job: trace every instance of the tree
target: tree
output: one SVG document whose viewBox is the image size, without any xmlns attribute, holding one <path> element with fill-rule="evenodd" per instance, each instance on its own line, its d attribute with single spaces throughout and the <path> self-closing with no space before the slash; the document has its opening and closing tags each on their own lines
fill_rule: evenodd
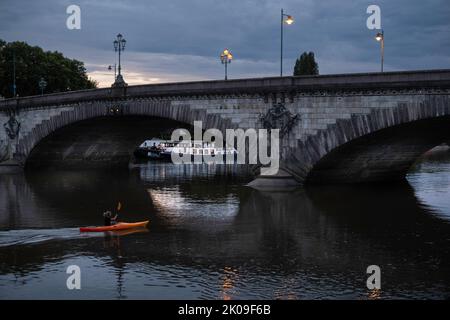
<svg viewBox="0 0 450 320">
<path fill-rule="evenodd" d="M 0 95 L 9 98 L 13 96 L 13 91 L 14 67 L 13 60 L 15 60 L 15 65 L 16 93 L 20 96 L 27 96 L 40 94 L 39 82 L 42 77 L 47 83 L 44 93 L 51 93 L 96 88 L 98 83 L 88 78 L 83 62 L 65 57 L 59 52 L 44 51 L 41 47 L 31 46 L 24 42 L 12 42 L 8 43 L 0 39 Z"/>
<path fill-rule="evenodd" d="M 318 75 L 319 73 L 319 68 L 317 62 L 315 61 L 315 57 L 313 52 L 304 52 L 296 61 L 294 69 L 294 76 L 307 75 Z"/>
</svg>

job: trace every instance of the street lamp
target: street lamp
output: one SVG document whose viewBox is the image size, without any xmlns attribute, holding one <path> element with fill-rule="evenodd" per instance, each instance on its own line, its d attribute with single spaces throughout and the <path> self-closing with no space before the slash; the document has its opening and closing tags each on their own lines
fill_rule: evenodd
<svg viewBox="0 0 450 320">
<path fill-rule="evenodd" d="M 114 63 L 114 79 L 116 79 L 117 67 L 116 63 L 115 65 Z M 108 68 L 109 71 L 111 71 L 113 67 L 112 65 L 109 65 Z"/>
<path fill-rule="evenodd" d="M 44 89 L 46 88 L 47 84 L 47 82 L 43 79 L 45 78 L 41 77 L 39 82 L 38 84 L 41 91 L 41 95 L 43 95 Z"/>
<path fill-rule="evenodd" d="M 16 59 L 15 52 L 13 49 L 13 97 L 16 98 Z"/>
<path fill-rule="evenodd" d="M 118 72 L 114 85 L 126 85 L 121 74 L 121 52 L 125 50 L 126 41 L 120 33 L 119 33 L 113 43 L 114 45 L 115 52 L 118 52 Z"/>
<path fill-rule="evenodd" d="M 284 25 L 285 23 L 289 25 L 293 24 L 294 22 L 294 18 L 290 15 L 284 13 L 283 9 L 281 9 L 281 43 L 280 62 L 280 77 L 284 76 L 283 75 L 283 33 Z"/>
<path fill-rule="evenodd" d="M 381 72 L 385 71 L 384 70 L 384 30 L 381 30 L 383 31 L 377 33 L 375 37 L 376 41 L 380 42 L 381 48 Z"/>
<path fill-rule="evenodd" d="M 221 53 L 220 58 L 223 65 L 224 63 L 225 69 L 225 80 L 229 79 L 228 78 L 227 73 L 227 65 L 232 62 L 233 56 L 230 50 L 226 49 Z"/>
</svg>

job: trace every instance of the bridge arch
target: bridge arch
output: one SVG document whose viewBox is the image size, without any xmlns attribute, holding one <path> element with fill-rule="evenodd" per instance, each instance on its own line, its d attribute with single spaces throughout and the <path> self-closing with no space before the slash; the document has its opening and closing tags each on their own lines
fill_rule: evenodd
<svg viewBox="0 0 450 320">
<path fill-rule="evenodd" d="M 398 180 L 404 177 L 411 166 L 423 153 L 441 143 L 450 141 L 450 101 L 448 95 L 429 95 L 422 102 L 406 103 L 400 103 L 395 107 L 373 109 L 369 114 L 361 115 L 353 115 L 348 119 L 338 119 L 336 123 L 298 143 L 297 148 L 290 148 L 284 152 L 283 169 L 295 177 L 297 181 L 308 184 L 325 183 L 348 183 L 371 182 L 391 180 Z"/>
<path fill-rule="evenodd" d="M 191 126 L 192 126 L 194 121 L 202 121 L 204 127 L 211 127 L 224 129 L 232 125 L 228 119 L 224 119 L 217 115 L 207 113 L 205 109 L 198 109 L 192 110 L 189 105 L 181 105 L 173 104 L 168 100 L 150 100 L 145 99 L 141 100 L 123 102 L 119 101 L 115 102 L 88 102 L 71 105 L 66 106 L 65 110 L 37 124 L 28 132 L 21 137 L 17 144 L 14 158 L 25 164 L 30 154 L 36 146 L 47 137 L 61 129 L 83 121 L 109 117 L 114 118 L 135 117 L 158 118 L 171 120 Z"/>
</svg>

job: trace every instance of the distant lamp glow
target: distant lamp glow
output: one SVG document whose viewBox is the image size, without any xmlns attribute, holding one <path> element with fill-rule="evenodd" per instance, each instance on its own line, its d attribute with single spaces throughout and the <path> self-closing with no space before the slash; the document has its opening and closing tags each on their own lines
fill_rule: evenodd
<svg viewBox="0 0 450 320">
<path fill-rule="evenodd" d="M 383 34 L 379 32 L 379 33 L 376 34 L 375 39 L 378 41 L 382 41 L 383 39 Z"/>
<path fill-rule="evenodd" d="M 292 16 L 291 15 L 287 15 L 286 20 L 285 18 L 285 23 L 289 25 L 293 24 L 294 22 L 294 20 Z"/>
</svg>

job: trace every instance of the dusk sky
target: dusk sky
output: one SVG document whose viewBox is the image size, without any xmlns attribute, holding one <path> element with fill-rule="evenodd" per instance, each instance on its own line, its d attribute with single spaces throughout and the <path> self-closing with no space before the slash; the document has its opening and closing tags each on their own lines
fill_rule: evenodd
<svg viewBox="0 0 450 320">
<path fill-rule="evenodd" d="M 377 31 L 366 28 L 367 6 L 373 3 L 381 7 L 382 27 L 385 33 L 385 71 L 450 68 L 450 0 L 411 1 L 407 0 L 366 1 L 334 0 L 327 1 L 299 0 L 276 1 L 272 0 L 136 0 L 132 1 L 114 0 L 43 0 L 35 1 L 13 0 L 0 0 L 0 38 L 9 41 L 24 41 L 48 50 L 57 50 L 69 57 L 84 61 L 90 77 L 98 81 L 100 86 L 109 86 L 113 81 L 113 73 L 107 71 L 107 66 L 116 62 L 112 43 L 117 33 L 122 33 L 128 42 L 123 57 L 123 72 L 126 83 L 133 84 L 216 79 L 223 79 L 223 67 L 220 63 L 219 54 L 225 48 L 230 48 L 235 58 L 229 68 L 229 78 L 275 76 L 279 74 L 280 28 L 280 9 L 284 8 L 286 12 L 295 17 L 295 24 L 285 27 L 285 75 L 292 74 L 295 58 L 304 51 L 314 51 L 321 74 L 379 71 L 380 61 L 379 44 L 373 39 Z M 68 30 L 66 26 L 66 9 L 71 3 L 81 7 L 81 30 Z"/>
</svg>

